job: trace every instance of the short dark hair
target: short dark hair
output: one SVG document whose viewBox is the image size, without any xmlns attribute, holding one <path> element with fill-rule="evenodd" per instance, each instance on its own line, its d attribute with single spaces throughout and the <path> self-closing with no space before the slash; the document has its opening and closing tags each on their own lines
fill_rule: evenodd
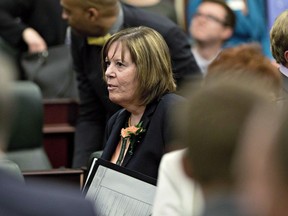
<svg viewBox="0 0 288 216">
<path fill-rule="evenodd" d="M 233 30 L 235 27 L 236 21 L 236 17 L 234 12 L 227 4 L 224 0 L 204 0 L 201 2 L 205 3 L 203 2 L 210 2 L 215 3 L 220 5 L 225 9 L 226 13 L 225 22 L 224 20 L 224 25 L 232 28 Z"/>
</svg>

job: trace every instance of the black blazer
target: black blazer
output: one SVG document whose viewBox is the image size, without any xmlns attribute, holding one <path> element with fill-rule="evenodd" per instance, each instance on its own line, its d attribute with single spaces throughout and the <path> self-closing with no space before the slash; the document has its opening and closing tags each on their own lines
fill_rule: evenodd
<svg viewBox="0 0 288 216">
<path fill-rule="evenodd" d="M 144 174 L 157 179 L 159 163 L 171 138 L 171 124 L 169 116 L 173 106 L 184 99 L 176 94 L 166 94 L 160 99 L 152 103 L 147 106 L 141 120 L 143 123 L 142 127 L 146 130 L 140 137 L 139 142 L 136 142 L 134 146 L 133 154 L 126 153 L 122 166 L 127 168 Z M 122 109 L 111 117 L 107 125 L 105 134 L 106 142 L 106 146 L 101 157 L 103 159 L 110 161 L 120 139 L 120 132 L 130 115 L 128 111 Z"/>
<path fill-rule="evenodd" d="M 105 127 L 107 121 L 120 107 L 114 104 L 109 100 L 107 88 L 106 84 L 103 80 L 103 73 L 101 67 L 101 46 L 88 45 L 86 37 L 81 37 L 73 32 L 72 37 L 72 53 L 75 70 L 77 74 L 78 85 L 80 101 L 80 115 L 78 119 L 78 123 L 76 128 L 75 145 L 75 150 L 73 164 L 75 168 L 86 164 L 91 153 L 103 149 L 103 135 Z M 155 29 L 163 36 L 169 47 L 172 59 L 173 71 L 175 77 L 178 85 L 184 80 L 189 79 L 195 75 L 199 75 L 200 71 L 196 62 L 191 52 L 187 36 L 178 26 L 167 18 L 162 16 L 130 6 L 122 4 L 124 16 L 124 23 L 123 28 L 141 26 L 147 26 Z"/>
</svg>

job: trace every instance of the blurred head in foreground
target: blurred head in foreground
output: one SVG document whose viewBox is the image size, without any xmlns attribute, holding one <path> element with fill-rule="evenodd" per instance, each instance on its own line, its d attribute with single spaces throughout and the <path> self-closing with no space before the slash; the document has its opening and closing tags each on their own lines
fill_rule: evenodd
<svg viewBox="0 0 288 216">
<path fill-rule="evenodd" d="M 286 103 L 284 107 L 282 107 L 258 106 L 252 114 L 246 126 L 246 128 L 243 134 L 243 138 L 240 143 L 241 148 L 235 162 L 239 184 L 239 190 L 247 209 L 251 211 L 253 215 L 266 216 L 278 216 L 287 215 L 288 207 L 288 135 L 287 131 L 288 127 L 288 108 Z"/>
<path fill-rule="evenodd" d="M 234 170 L 232 168 L 232 162 L 238 145 L 238 141 L 245 123 L 249 115 L 257 104 L 267 103 L 271 103 L 269 92 L 258 88 L 261 83 L 253 77 L 245 76 L 236 80 L 231 79 L 228 83 L 226 79 L 215 78 L 212 82 L 207 82 L 198 89 L 194 89 L 192 94 L 182 108 L 178 110 L 179 127 L 178 135 L 179 133 L 178 142 L 189 148 L 183 160 L 183 164 L 187 174 L 201 185 L 205 198 L 208 199 L 213 194 L 219 192 L 226 194 L 233 193 L 235 184 Z M 247 86 L 247 82 L 252 84 Z"/>
<path fill-rule="evenodd" d="M 247 76 L 249 77 L 254 76 L 256 80 L 262 80 L 258 83 L 261 84 L 259 88 L 267 89 L 269 87 L 271 94 L 274 98 L 278 98 L 281 90 L 282 84 L 281 75 L 277 68 L 273 65 L 269 59 L 262 54 L 261 48 L 258 44 L 254 43 L 249 44 L 245 44 L 234 47 L 228 48 L 223 50 L 213 62 L 209 65 L 207 75 L 205 79 L 207 83 L 211 78 L 213 83 L 214 76 L 221 76 L 229 81 L 231 79 L 236 79 Z M 249 82 L 249 78 L 248 80 L 245 82 Z M 249 83 L 246 84 L 249 85 Z"/>
</svg>

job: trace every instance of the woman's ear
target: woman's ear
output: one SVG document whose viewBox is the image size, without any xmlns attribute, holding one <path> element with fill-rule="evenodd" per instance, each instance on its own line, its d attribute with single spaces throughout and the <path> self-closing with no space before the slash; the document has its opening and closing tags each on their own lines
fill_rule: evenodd
<svg viewBox="0 0 288 216">
<path fill-rule="evenodd" d="M 183 154 L 182 159 L 182 167 L 185 173 L 188 177 L 192 179 L 193 178 L 193 174 L 192 167 L 189 160 L 187 156 L 187 154 Z"/>
</svg>

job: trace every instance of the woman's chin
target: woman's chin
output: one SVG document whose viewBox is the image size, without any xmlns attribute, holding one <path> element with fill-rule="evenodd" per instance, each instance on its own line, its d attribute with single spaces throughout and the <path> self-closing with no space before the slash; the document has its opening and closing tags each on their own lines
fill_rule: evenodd
<svg viewBox="0 0 288 216">
<path fill-rule="evenodd" d="M 109 100 L 114 103 L 117 104 L 121 105 L 118 103 L 122 103 L 121 102 L 119 99 L 119 98 L 111 96 L 109 96 Z"/>
</svg>

